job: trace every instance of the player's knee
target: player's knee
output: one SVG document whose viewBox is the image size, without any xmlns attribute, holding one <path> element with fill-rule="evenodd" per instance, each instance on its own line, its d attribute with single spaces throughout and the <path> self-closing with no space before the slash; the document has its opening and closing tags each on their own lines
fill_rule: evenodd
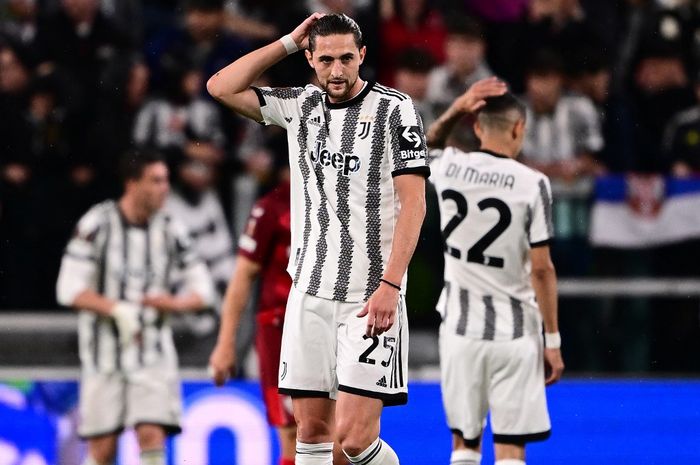
<svg viewBox="0 0 700 465">
<path fill-rule="evenodd" d="M 378 436 L 378 431 L 374 428 L 351 422 L 341 422 L 336 425 L 337 428 L 336 433 L 337 439 L 343 451 L 350 456 L 356 456 L 362 453 Z"/>
<path fill-rule="evenodd" d="M 297 440 L 304 443 L 313 444 L 325 442 L 329 441 L 331 437 L 331 425 L 325 420 L 317 418 L 297 418 L 297 431 L 296 436 Z"/>
<path fill-rule="evenodd" d="M 161 426 L 149 424 L 140 424 L 136 428 L 137 439 L 141 450 L 146 450 L 159 449 L 163 448 L 165 440 L 165 432 Z"/>
<path fill-rule="evenodd" d="M 111 465 L 115 462 L 116 456 L 116 443 L 112 443 L 108 441 L 100 441 L 96 442 L 89 442 L 89 448 L 88 457 L 85 462 L 88 465 Z"/>
</svg>

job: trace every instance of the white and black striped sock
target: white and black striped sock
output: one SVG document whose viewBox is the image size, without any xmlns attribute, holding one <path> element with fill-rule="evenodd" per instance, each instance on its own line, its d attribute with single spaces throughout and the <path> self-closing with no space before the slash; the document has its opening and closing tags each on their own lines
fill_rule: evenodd
<svg viewBox="0 0 700 465">
<path fill-rule="evenodd" d="M 367 449 L 357 456 L 352 457 L 346 453 L 345 454 L 349 460 L 353 465 L 399 465 L 399 461 L 398 457 L 394 451 L 389 445 L 379 438 L 377 438 Z"/>
<path fill-rule="evenodd" d="M 163 449 L 152 450 L 142 451 L 140 454 L 140 465 L 165 465 L 165 454 Z"/>
<path fill-rule="evenodd" d="M 450 460 L 450 465 L 480 465 L 481 459 L 481 455 L 480 453 L 470 449 L 460 449 L 452 452 Z"/>
<path fill-rule="evenodd" d="M 297 441 L 296 446 L 295 465 L 332 465 L 333 455 L 333 443 L 328 443 L 310 444 Z"/>
<path fill-rule="evenodd" d="M 495 461 L 495 465 L 526 465 L 526 463 L 524 460 L 514 459 L 503 459 Z"/>
</svg>

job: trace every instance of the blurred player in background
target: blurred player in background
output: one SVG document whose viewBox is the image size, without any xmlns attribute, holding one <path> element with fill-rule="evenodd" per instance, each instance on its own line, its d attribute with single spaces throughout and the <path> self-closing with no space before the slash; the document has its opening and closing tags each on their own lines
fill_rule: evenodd
<svg viewBox="0 0 700 465">
<path fill-rule="evenodd" d="M 438 192 L 445 249 L 445 286 L 438 306 L 443 319 L 440 331 L 441 385 L 448 424 L 453 434 L 452 465 L 479 465 L 481 436 L 486 415 L 490 409 L 497 465 L 525 465 L 525 443 L 549 438 L 551 427 L 546 403 L 545 386 L 558 381 L 563 370 L 557 314 L 556 276 L 548 245 L 553 236 L 550 184 L 546 176 L 516 161 L 525 135 L 525 105 L 507 91 L 505 84 L 493 77 L 476 83 L 455 102 L 428 130 L 428 145 L 439 149 L 431 151 L 433 179 Z M 442 149 L 451 130 L 461 117 L 478 111 L 474 131 L 482 144 L 479 150 L 467 154 L 453 147 Z M 541 335 L 544 322 L 544 349 Z"/>
<path fill-rule="evenodd" d="M 161 210 L 169 191 L 168 170 L 161 156 L 153 152 L 130 152 L 122 161 L 124 193 L 118 201 L 105 201 L 91 208 L 80 220 L 65 252 L 57 284 L 57 299 L 61 304 L 79 310 L 79 340 L 82 369 L 80 396 L 80 436 L 88 441 L 88 456 L 83 465 L 110 465 L 115 461 L 118 436 L 125 427 L 134 427 L 140 448 L 142 465 L 165 465 L 164 447 L 166 435 L 180 432 L 181 393 L 177 370 L 177 356 L 168 320 L 169 314 L 199 310 L 213 304 L 214 289 L 207 267 L 192 251 L 187 231 Z M 183 275 L 183 289 L 175 295 L 171 293 L 173 274 Z"/>
<path fill-rule="evenodd" d="M 296 465 L 331 465 L 335 437 L 351 462 L 364 465 L 399 465 L 395 452 L 379 436 L 382 406 L 407 403 L 407 318 L 402 290 L 425 212 L 426 147 L 420 118 L 409 96 L 387 87 L 362 80 L 358 73 L 366 51 L 358 25 L 347 16 L 313 14 L 288 35 L 233 62 L 210 79 L 207 88 L 212 95 L 237 112 L 256 121 L 287 129 L 291 170 L 291 256 L 288 269 L 294 283 L 286 310 L 280 361 L 279 391 L 292 396 L 297 427 Z M 286 88 L 250 88 L 257 77 L 277 62 L 302 48 L 321 86 Z"/>
<path fill-rule="evenodd" d="M 254 205 L 246 228 L 239 241 L 239 249 L 235 270 L 227 289 L 221 313 L 221 323 L 218 340 L 210 358 L 210 368 L 216 385 L 222 386 L 233 372 L 237 361 L 236 338 L 242 315 L 247 306 L 257 278 L 261 277 L 257 319 L 256 346 L 259 362 L 261 388 L 267 411 L 268 422 L 278 430 L 281 448 L 280 465 L 294 465 L 296 431 L 290 398 L 278 393 L 277 378 L 285 308 L 292 282 L 286 270 L 289 258 L 290 242 L 290 197 L 289 172 L 287 168 L 282 174 L 278 186 Z"/>
</svg>

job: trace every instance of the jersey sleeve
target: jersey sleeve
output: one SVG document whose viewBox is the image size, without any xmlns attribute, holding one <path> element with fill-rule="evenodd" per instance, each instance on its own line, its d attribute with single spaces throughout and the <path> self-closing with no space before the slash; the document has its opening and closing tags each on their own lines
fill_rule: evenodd
<svg viewBox="0 0 700 465">
<path fill-rule="evenodd" d="M 419 174 L 427 178 L 430 174 L 430 169 L 427 164 L 427 148 L 422 121 L 415 107 L 410 99 L 403 99 L 392 111 L 389 118 L 389 159 L 391 166 L 392 177 L 407 174 Z"/>
<path fill-rule="evenodd" d="M 269 254 L 273 246 L 273 239 L 276 231 L 277 215 L 272 205 L 262 200 L 255 204 L 252 210 L 244 232 L 239 239 L 238 250 L 239 255 L 243 256 L 258 264 L 263 264 L 266 258 Z"/>
<path fill-rule="evenodd" d="M 193 247 L 193 243 L 187 232 L 185 227 L 176 222 L 171 220 L 170 225 L 173 238 L 175 265 L 177 271 L 176 275 L 181 278 L 181 290 L 187 292 L 196 293 L 202 300 L 206 306 L 212 306 L 215 301 L 215 292 L 213 280 L 206 264 L 196 253 Z"/>
<path fill-rule="evenodd" d="M 252 87 L 258 98 L 263 118 L 262 122 L 266 125 L 276 125 L 285 128 L 292 122 L 299 113 L 299 107 L 298 100 L 304 89 L 301 87 L 277 88 L 263 87 Z"/>
<path fill-rule="evenodd" d="M 552 200 L 551 187 L 547 177 L 543 176 L 539 179 L 534 200 L 530 208 L 530 215 L 528 227 L 528 235 L 530 246 L 533 247 L 548 245 L 554 237 L 554 231 L 552 219 Z"/>
<path fill-rule="evenodd" d="M 89 289 L 96 290 L 95 286 L 99 260 L 101 259 L 99 251 L 105 224 L 104 217 L 93 209 L 84 215 L 78 223 L 68 243 L 63 256 L 56 285 L 57 302 L 65 306 L 72 306 L 75 299 L 80 293 Z"/>
</svg>

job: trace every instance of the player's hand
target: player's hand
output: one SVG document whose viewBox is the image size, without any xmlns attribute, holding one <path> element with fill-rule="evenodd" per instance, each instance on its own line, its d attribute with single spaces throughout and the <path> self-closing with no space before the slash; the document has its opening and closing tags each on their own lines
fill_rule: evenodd
<svg viewBox="0 0 700 465">
<path fill-rule="evenodd" d="M 216 386 L 222 386 L 234 373 L 236 359 L 235 346 L 231 344 L 225 344 L 217 343 L 209 358 L 208 373 Z"/>
<path fill-rule="evenodd" d="M 140 333 L 141 327 L 139 319 L 140 308 L 135 304 L 129 302 L 121 301 L 114 304 L 112 308 L 111 315 L 115 321 L 117 328 L 120 342 L 122 346 L 129 344 Z"/>
<path fill-rule="evenodd" d="M 155 295 L 145 296 L 142 301 L 142 305 L 152 307 L 161 312 L 171 312 L 169 313 L 179 312 L 184 310 L 180 300 L 176 297 L 169 294 L 159 294 Z"/>
<path fill-rule="evenodd" d="M 373 337 L 381 334 L 390 329 L 393 325 L 395 320 L 399 297 L 399 291 L 387 285 L 382 283 L 372 295 L 361 312 L 357 314 L 358 319 L 367 316 L 367 326 L 365 334 L 369 337 Z"/>
<path fill-rule="evenodd" d="M 309 43 L 308 38 L 310 30 L 313 25 L 319 19 L 325 15 L 318 12 L 316 12 L 304 20 L 301 24 L 290 33 L 291 38 L 293 39 L 300 50 L 306 49 L 309 47 Z"/>
<path fill-rule="evenodd" d="M 564 369 L 564 364 L 560 349 L 551 349 L 545 348 L 544 351 L 545 373 L 545 384 L 550 385 L 560 380 Z"/>
<path fill-rule="evenodd" d="M 507 84 L 496 77 L 491 77 L 478 81 L 468 88 L 466 92 L 459 97 L 455 102 L 456 107 L 459 111 L 474 114 L 486 104 L 485 98 L 493 97 L 502 95 L 508 91 Z"/>
</svg>

